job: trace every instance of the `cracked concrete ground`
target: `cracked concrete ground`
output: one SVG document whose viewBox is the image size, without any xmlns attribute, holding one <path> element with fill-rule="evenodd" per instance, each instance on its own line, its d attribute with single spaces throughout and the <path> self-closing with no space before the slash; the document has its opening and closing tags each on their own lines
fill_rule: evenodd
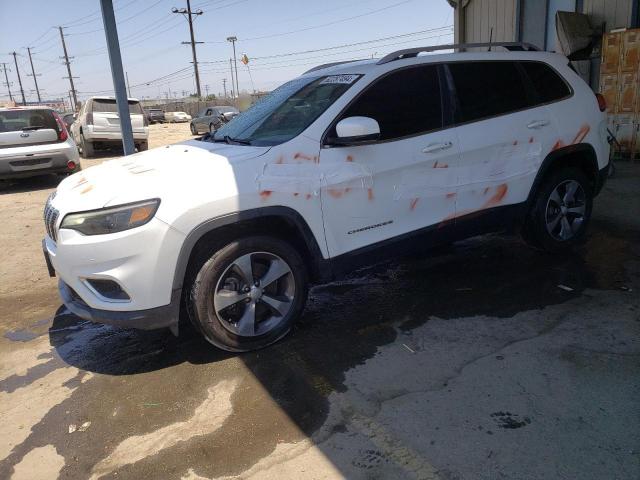
<svg viewBox="0 0 640 480">
<path fill-rule="evenodd" d="M 190 331 L 177 339 L 165 331 L 143 332 L 90 324 L 70 315 L 58 300 L 54 279 L 48 279 L 40 251 L 42 203 L 55 184 L 54 178 L 32 179 L 0 194 L 2 280 L 0 290 L 0 479 L 106 478 L 132 479 L 151 478 L 192 480 L 242 478 L 261 479 L 408 478 L 431 479 L 640 479 L 640 168 L 623 163 L 596 202 L 588 243 L 573 254 L 554 257 L 530 250 L 517 239 L 491 236 L 468 240 L 429 255 L 369 268 L 344 281 L 314 288 L 302 322 L 290 336 L 268 349 L 239 356 L 217 351 Z M 151 134 L 155 146 L 187 135 L 178 124 Z"/>
</svg>

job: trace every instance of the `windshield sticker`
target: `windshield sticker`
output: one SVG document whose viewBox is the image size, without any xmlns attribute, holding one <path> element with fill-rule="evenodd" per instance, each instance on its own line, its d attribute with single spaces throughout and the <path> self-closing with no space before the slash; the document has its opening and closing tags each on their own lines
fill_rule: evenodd
<svg viewBox="0 0 640 480">
<path fill-rule="evenodd" d="M 320 84 L 351 84 L 360 76 L 355 74 L 344 74 L 342 75 L 335 75 L 329 76 L 320 82 Z"/>
</svg>

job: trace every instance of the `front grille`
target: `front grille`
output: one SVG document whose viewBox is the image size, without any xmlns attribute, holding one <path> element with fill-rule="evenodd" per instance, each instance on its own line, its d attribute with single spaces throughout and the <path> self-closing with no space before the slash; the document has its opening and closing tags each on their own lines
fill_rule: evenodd
<svg viewBox="0 0 640 480">
<path fill-rule="evenodd" d="M 44 210 L 44 221 L 47 234 L 54 242 L 57 241 L 57 232 L 56 228 L 59 215 L 59 211 L 51 205 L 51 201 L 55 196 L 55 190 L 48 198 Z"/>
</svg>

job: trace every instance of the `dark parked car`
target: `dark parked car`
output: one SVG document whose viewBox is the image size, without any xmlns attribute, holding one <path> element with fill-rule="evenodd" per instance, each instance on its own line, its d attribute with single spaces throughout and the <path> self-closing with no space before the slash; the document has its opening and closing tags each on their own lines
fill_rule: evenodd
<svg viewBox="0 0 640 480">
<path fill-rule="evenodd" d="M 208 107 L 200 111 L 191 121 L 190 127 L 192 135 L 196 135 L 200 133 L 213 132 L 237 116 L 239 113 L 238 109 L 232 106 L 216 106 L 214 107 Z"/>
<path fill-rule="evenodd" d="M 147 111 L 147 117 L 150 124 L 160 123 L 164 123 L 166 120 L 164 111 L 160 109 L 150 109 L 148 110 Z"/>
<path fill-rule="evenodd" d="M 66 126 L 69 131 L 71 127 L 71 125 L 75 120 L 75 113 L 73 112 L 66 112 L 62 114 L 62 119 Z"/>
</svg>

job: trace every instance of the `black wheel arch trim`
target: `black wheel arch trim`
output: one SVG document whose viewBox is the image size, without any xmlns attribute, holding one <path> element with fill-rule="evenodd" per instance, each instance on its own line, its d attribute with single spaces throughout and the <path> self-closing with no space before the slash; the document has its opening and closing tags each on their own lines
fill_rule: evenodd
<svg viewBox="0 0 640 480">
<path fill-rule="evenodd" d="M 592 170 L 595 182 L 594 189 L 594 197 L 599 192 L 602 186 L 602 182 L 599 174 L 600 170 L 598 165 L 596 153 L 592 145 L 585 143 L 570 145 L 560 148 L 549 153 L 542 163 L 535 178 L 529 193 L 526 203 L 527 207 L 531 206 L 539 187 L 547 173 L 559 162 L 568 155 L 572 155 L 578 153 L 584 154 L 584 161 L 588 163 L 588 168 Z"/>
<path fill-rule="evenodd" d="M 268 206 L 224 215 L 204 221 L 188 233 L 181 247 L 175 270 L 172 290 L 182 289 L 190 258 L 196 244 L 203 236 L 219 228 L 247 221 L 254 220 L 265 217 L 280 217 L 293 224 L 303 238 L 312 257 L 310 261 L 317 271 L 311 277 L 319 280 L 331 277 L 330 261 L 324 258 L 320 248 L 318 242 L 307 223 L 299 212 L 289 207 L 281 206 Z"/>
</svg>

